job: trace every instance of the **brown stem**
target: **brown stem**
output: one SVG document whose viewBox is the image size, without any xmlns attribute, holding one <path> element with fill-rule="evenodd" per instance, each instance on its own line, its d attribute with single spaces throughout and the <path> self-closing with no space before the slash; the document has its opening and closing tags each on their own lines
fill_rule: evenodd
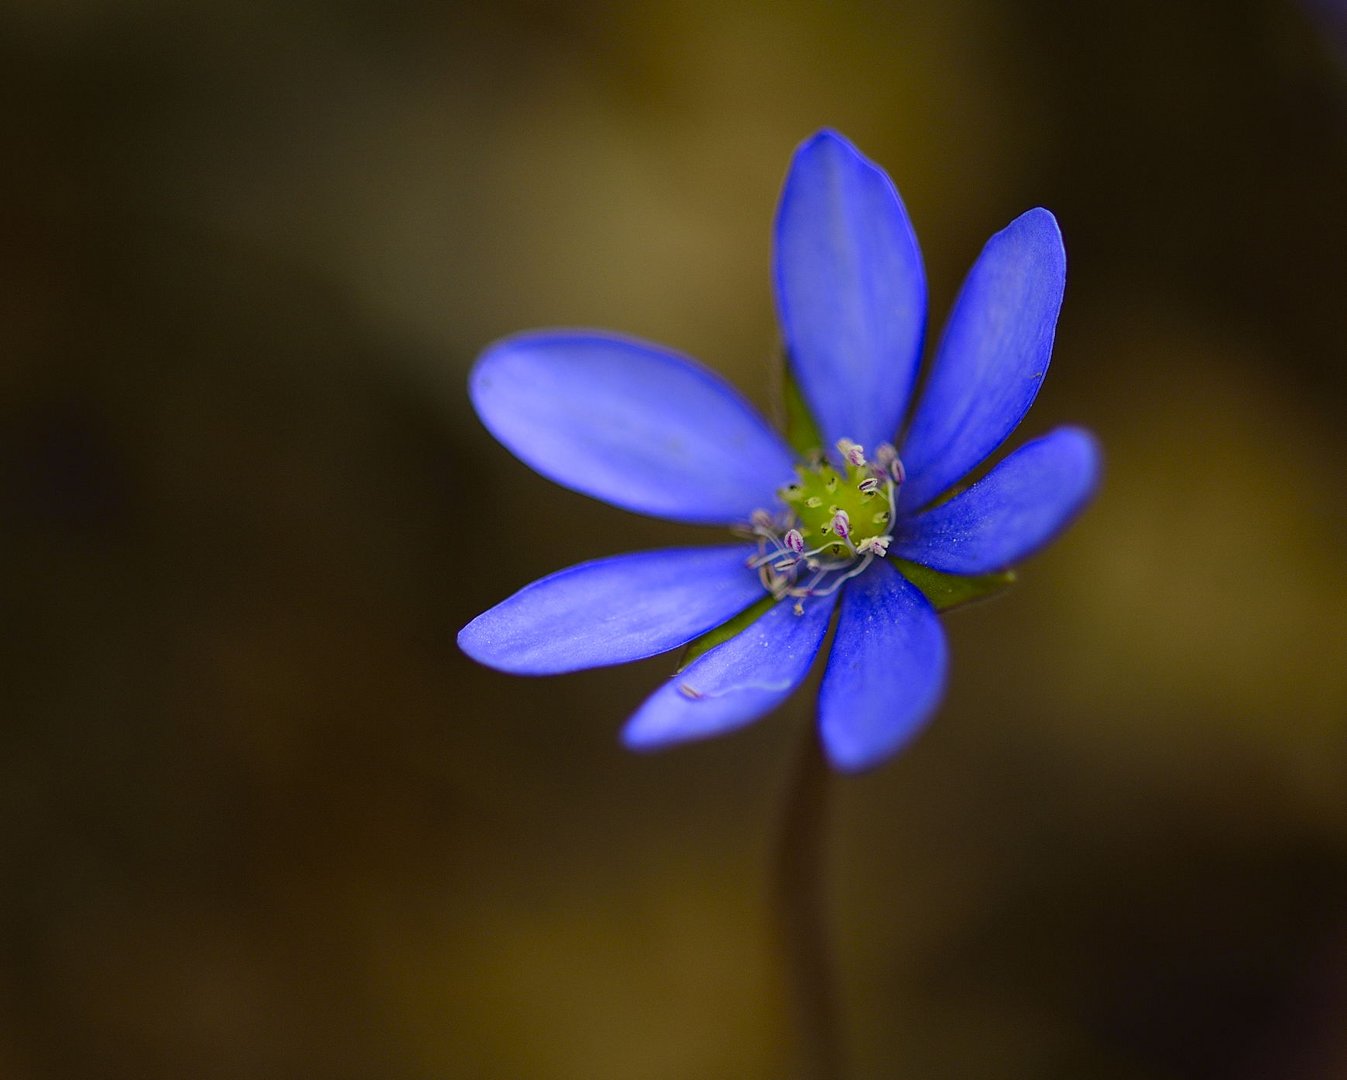
<svg viewBox="0 0 1347 1080">
<path fill-rule="evenodd" d="M 825 874 L 829 771 L 815 724 L 811 722 L 788 784 L 774 863 L 774 905 L 791 1012 L 792 1029 L 798 1051 L 798 1077 L 802 1080 L 843 1080 L 844 1068 L 827 917 Z"/>
</svg>

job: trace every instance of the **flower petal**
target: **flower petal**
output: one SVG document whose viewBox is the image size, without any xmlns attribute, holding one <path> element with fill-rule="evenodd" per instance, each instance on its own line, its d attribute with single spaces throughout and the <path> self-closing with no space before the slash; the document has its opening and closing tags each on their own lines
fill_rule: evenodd
<svg viewBox="0 0 1347 1080">
<path fill-rule="evenodd" d="M 1075 517 L 1096 489 L 1101 459 L 1094 437 L 1079 428 L 1064 427 L 1019 448 L 973 486 L 930 511 L 901 523 L 892 553 L 938 570 L 960 574 L 981 574 L 1004 569 L 1043 546 Z"/>
<path fill-rule="evenodd" d="M 728 619 L 758 598 L 763 592 L 757 573 L 744 564 L 757 550 L 746 544 L 704 548 L 666 549 L 621 555 L 580 564 L 534 582 L 470 622 L 458 635 L 459 648 L 477 661 L 514 674 L 553 674 L 632 661 L 676 648 Z"/>
<path fill-rule="evenodd" d="M 689 358 L 650 343 L 591 331 L 543 331 L 506 338 L 489 348 L 477 362 L 470 379 L 471 398 L 485 426 L 520 459 L 555 482 L 630 510 L 692 523 L 723 524 L 745 521 L 754 509 L 776 505 L 776 489 L 791 478 L 793 458 L 783 441 L 731 386 Z"/>
<path fill-rule="evenodd" d="M 908 475 L 902 494 L 904 506 L 914 510 L 936 498 L 983 461 L 1005 440 L 1031 405 L 1048 367 L 1065 281 L 1065 252 L 1053 214 L 1041 208 L 1026 212 L 989 240 L 963 284 L 950 317 L 901 453 Z"/>
<path fill-rule="evenodd" d="M 825 637 L 835 598 L 821 597 L 805 601 L 803 615 L 794 615 L 792 599 L 778 603 L 741 632 L 704 655 L 657 690 L 628 722 L 621 737 L 630 749 L 644 750 L 723 733 L 745 725 L 771 710 L 791 694 L 805 676 Z"/>
<path fill-rule="evenodd" d="M 869 449 L 896 436 L 916 372 L 925 325 L 926 285 L 920 251 L 903 205 L 889 177 L 839 134 L 825 129 L 798 148 L 784 187 L 777 216 L 774 267 L 777 303 L 789 361 L 828 446 L 846 436 Z"/>
<path fill-rule="evenodd" d="M 918 590 L 887 563 L 878 562 L 845 589 L 835 638 L 820 690 L 819 718 L 822 740 L 829 759 L 838 770 L 857 771 L 877 765 L 905 745 L 928 718 L 941 698 L 946 664 L 946 640 L 935 611 Z"/>
</svg>

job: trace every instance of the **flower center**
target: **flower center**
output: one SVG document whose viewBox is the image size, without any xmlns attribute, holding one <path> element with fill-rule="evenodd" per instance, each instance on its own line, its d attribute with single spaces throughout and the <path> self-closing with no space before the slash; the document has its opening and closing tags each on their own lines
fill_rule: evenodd
<svg viewBox="0 0 1347 1080">
<path fill-rule="evenodd" d="M 796 597 L 795 612 L 801 614 L 806 597 L 829 595 L 888 551 L 895 512 L 896 493 L 904 478 L 903 466 L 893 446 L 884 443 L 869 460 L 862 447 L 847 438 L 836 443 L 843 464 L 840 469 L 825 458 L 796 465 L 797 481 L 778 491 L 784 509 L 775 513 L 764 510 L 755 511 L 748 531 L 758 540 L 759 552 L 748 564 L 759 571 L 765 589 L 776 598 Z"/>
</svg>

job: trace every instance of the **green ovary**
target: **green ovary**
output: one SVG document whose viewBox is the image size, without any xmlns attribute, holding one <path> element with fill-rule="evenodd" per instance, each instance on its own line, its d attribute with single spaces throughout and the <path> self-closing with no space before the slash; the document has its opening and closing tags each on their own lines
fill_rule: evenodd
<svg viewBox="0 0 1347 1080">
<path fill-rule="evenodd" d="M 828 462 L 815 466 L 796 465 L 798 482 L 780 490 L 779 496 L 795 515 L 807 551 L 822 547 L 821 557 L 850 558 L 851 548 L 832 531 L 832 521 L 839 510 L 845 511 L 850 519 L 851 545 L 860 545 L 864 540 L 886 535 L 889 525 L 889 502 L 884 488 L 867 493 L 860 490 L 861 483 L 874 475 L 869 467 L 847 465 L 844 473 Z"/>
</svg>

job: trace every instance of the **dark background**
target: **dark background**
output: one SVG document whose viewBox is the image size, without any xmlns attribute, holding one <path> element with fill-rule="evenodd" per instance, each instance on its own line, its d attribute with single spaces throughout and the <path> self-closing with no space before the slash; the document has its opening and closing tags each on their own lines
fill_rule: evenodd
<svg viewBox="0 0 1347 1080">
<path fill-rule="evenodd" d="M 668 659 L 549 680 L 513 679 L 473 666 L 453 646 L 457 627 L 531 578 L 586 557 L 716 535 L 642 520 L 549 486 L 496 446 L 470 413 L 464 376 L 485 342 L 531 325 L 597 325 L 654 338 L 703 358 L 771 409 L 770 221 L 791 149 L 819 125 L 837 126 L 890 171 L 902 190 L 928 262 L 935 327 L 984 239 L 1030 205 L 1048 205 L 1063 224 L 1071 270 L 1052 372 L 1024 434 L 1072 420 L 1097 430 L 1108 456 L 1101 498 L 1007 598 L 948 618 L 954 667 L 944 708 L 914 749 L 873 774 L 837 781 L 831 865 L 849 1047 L 863 1078 L 1347 1078 L 1347 519 L 1343 501 L 1347 367 L 1347 31 L 1333 2 L 897 3 L 522 3 L 5 0 L 0 9 L 0 483 L 0 1077 L 772 1079 L 787 1032 L 772 973 L 766 863 L 786 770 L 812 713 L 808 694 L 745 733 L 651 757 L 630 757 L 615 742 L 623 718 L 668 671 Z"/>
</svg>

